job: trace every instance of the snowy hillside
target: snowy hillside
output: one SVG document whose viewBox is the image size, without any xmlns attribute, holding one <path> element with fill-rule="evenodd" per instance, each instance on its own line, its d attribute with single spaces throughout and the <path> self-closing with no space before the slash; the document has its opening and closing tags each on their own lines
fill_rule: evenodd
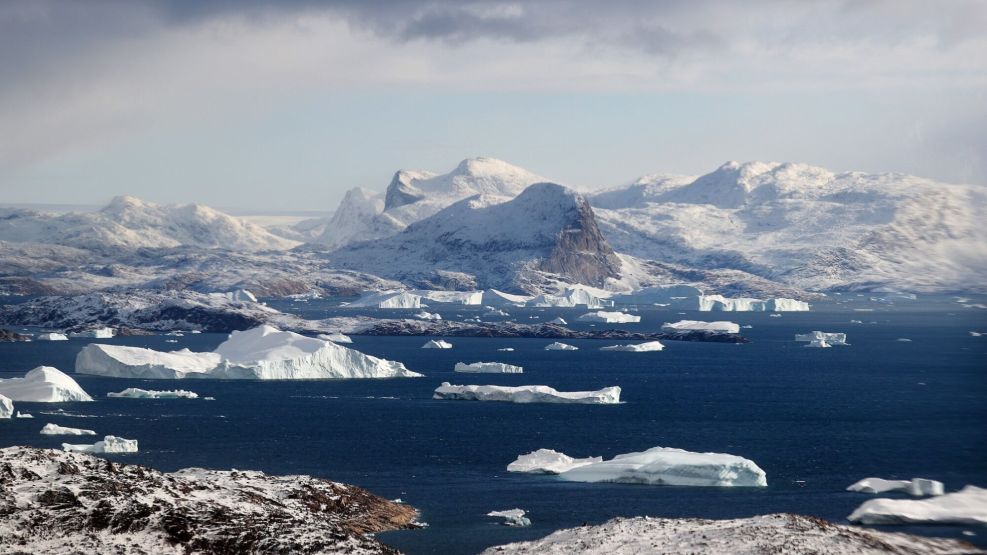
<svg viewBox="0 0 987 555">
<path fill-rule="evenodd" d="M 617 251 L 640 258 L 697 268 L 738 270 L 803 289 L 891 287 L 914 290 L 960 290 L 987 286 L 982 277 L 987 271 L 987 229 L 979 223 L 987 220 L 987 189 L 974 186 L 950 185 L 901 174 L 834 173 L 811 165 L 755 162 L 743 163 L 731 162 L 695 180 L 660 181 L 651 186 L 636 185 L 591 196 L 601 231 Z"/>
<path fill-rule="evenodd" d="M 42 243 L 93 249 L 116 248 L 172 247 L 186 246 L 247 251 L 280 250 L 294 247 L 298 243 L 275 236 L 262 227 L 198 204 L 180 205 L 158 205 L 127 196 L 115 197 L 105 208 L 95 212 L 72 212 L 58 215 L 19 209 L 0 209 L 0 241 Z"/>
<path fill-rule="evenodd" d="M 548 181 L 542 177 L 502 161 L 490 158 L 471 158 L 462 161 L 453 171 L 440 175 L 422 171 L 401 170 L 395 174 L 383 195 L 377 195 L 362 189 L 350 190 L 333 216 L 326 224 L 322 233 L 311 242 L 335 248 L 357 241 L 382 238 L 396 234 L 412 223 L 419 221 L 460 200 L 477 195 L 499 196 L 506 200 L 517 195 L 531 184 Z"/>
<path fill-rule="evenodd" d="M 599 286 L 619 276 L 620 261 L 600 234 L 588 203 L 577 193 L 560 185 L 541 183 L 527 188 L 513 200 L 502 202 L 502 196 L 481 195 L 458 202 L 425 219 L 413 224 L 396 236 L 352 245 L 329 254 L 330 264 L 341 269 L 353 269 L 426 287 L 440 285 L 450 288 L 477 288 L 494 287 L 511 290 L 533 289 L 532 284 L 538 282 L 542 273 L 554 274 L 565 280 Z"/>
</svg>

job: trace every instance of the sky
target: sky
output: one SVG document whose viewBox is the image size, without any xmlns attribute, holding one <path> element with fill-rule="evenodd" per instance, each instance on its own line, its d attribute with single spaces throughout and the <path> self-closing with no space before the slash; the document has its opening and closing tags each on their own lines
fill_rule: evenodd
<svg viewBox="0 0 987 555">
<path fill-rule="evenodd" d="M 902 172 L 954 183 L 987 184 L 987 2 L 976 0 L 772 0 L 444 1 L 166 0 L 90 1 L 8 0 L 0 3 L 0 203 L 100 204 L 121 193 L 163 203 L 197 202 L 239 211 L 332 211 L 347 189 L 358 186 L 382 191 L 398 168 L 450 172 L 461 159 L 480 155 L 499 158 L 581 190 L 616 186 L 650 173 L 703 175 L 728 160 L 802 161 L 838 171 Z"/>
</svg>

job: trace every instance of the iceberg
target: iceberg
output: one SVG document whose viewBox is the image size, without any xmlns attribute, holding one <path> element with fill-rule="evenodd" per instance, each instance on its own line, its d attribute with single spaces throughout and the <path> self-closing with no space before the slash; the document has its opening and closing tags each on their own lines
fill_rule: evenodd
<svg viewBox="0 0 987 555">
<path fill-rule="evenodd" d="M 559 342 L 554 342 L 544 347 L 544 350 L 552 350 L 573 351 L 578 350 L 578 347 L 571 345 Z"/>
<path fill-rule="evenodd" d="M 277 329 L 267 324 L 245 331 L 235 331 L 211 353 L 195 353 L 186 349 L 170 352 L 162 352 L 136 347 L 96 344 L 86 345 L 76 358 L 76 372 L 111 377 L 150 379 L 175 379 L 194 378 L 217 379 L 259 379 L 263 380 L 421 377 L 398 362 L 377 358 L 331 342 Z"/>
<path fill-rule="evenodd" d="M 482 292 L 481 299 L 479 304 L 497 307 L 506 307 L 511 306 L 515 307 L 524 306 L 532 297 L 528 296 L 511 294 L 502 292 L 495 289 L 487 289 Z"/>
<path fill-rule="evenodd" d="M 866 478 L 847 487 L 847 491 L 875 494 L 890 492 L 901 492 L 918 497 L 944 495 L 944 484 L 938 481 L 920 478 L 914 478 L 910 480 L 889 480 L 878 478 Z"/>
<path fill-rule="evenodd" d="M 844 333 L 813 331 L 806 334 L 795 334 L 795 341 L 800 342 L 810 342 L 810 347 L 812 342 L 822 342 L 827 344 L 824 346 L 839 345 L 849 345 L 846 341 L 846 334 Z"/>
<path fill-rule="evenodd" d="M 503 524 L 507 526 L 518 527 L 524 527 L 532 525 L 530 519 L 524 516 L 527 513 L 523 509 L 513 509 L 501 511 L 492 511 L 486 514 L 487 516 L 505 519 Z"/>
<path fill-rule="evenodd" d="M 673 448 L 655 447 L 646 451 L 619 455 L 610 460 L 585 465 L 560 473 L 563 480 L 582 482 L 611 482 L 656 485 L 742 487 L 767 487 L 766 474 L 754 462 L 738 456 L 718 453 L 698 453 Z"/>
<path fill-rule="evenodd" d="M 136 388 L 128 388 L 120 392 L 108 392 L 106 397 L 113 398 L 142 399 L 196 399 L 199 397 L 196 393 L 185 390 L 168 390 L 164 391 L 154 390 L 147 390 Z"/>
<path fill-rule="evenodd" d="M 548 323 L 552 324 L 563 325 L 567 325 L 567 321 L 560 317 L 558 317 L 554 319 L 548 322 Z"/>
<path fill-rule="evenodd" d="M 847 517 L 850 522 L 872 525 L 920 524 L 953 524 L 987 526 L 987 490 L 969 484 L 960 491 L 920 500 L 879 498 L 866 501 Z"/>
<path fill-rule="evenodd" d="M 496 401 L 520 403 L 608 404 L 618 404 L 621 390 L 618 386 L 609 387 L 596 391 L 568 392 L 561 392 L 545 385 L 533 385 L 513 387 L 488 385 L 453 385 L 448 382 L 443 382 L 434 392 L 433 399 L 488 401 Z"/>
<path fill-rule="evenodd" d="M 818 338 L 812 340 L 804 346 L 806 347 L 811 348 L 830 348 L 832 345 L 828 343 L 825 339 Z"/>
<path fill-rule="evenodd" d="M 543 294 L 535 297 L 526 302 L 526 306 L 543 308 L 554 307 L 584 307 L 588 309 L 611 307 L 614 303 L 610 300 L 597 297 L 582 289 L 569 289 L 562 295 L 553 295 Z"/>
<path fill-rule="evenodd" d="M 717 321 L 711 322 L 687 320 L 682 320 L 674 323 L 666 323 L 662 324 L 661 329 L 668 332 L 687 331 L 705 331 L 719 333 L 737 334 L 740 330 L 739 324 L 727 321 Z"/>
<path fill-rule="evenodd" d="M 59 341 L 69 340 L 65 334 L 53 332 L 49 333 L 43 333 L 36 336 L 36 340 Z"/>
<path fill-rule="evenodd" d="M 766 312 L 810 311 L 810 306 L 806 302 L 785 298 L 776 298 L 765 300 L 753 298 L 729 298 L 718 295 L 700 295 L 697 299 L 697 305 L 695 309 L 701 311 L 749 311 Z M 676 305 L 682 308 L 683 305 Z"/>
<path fill-rule="evenodd" d="M 74 435 L 78 436 L 85 435 L 96 435 L 95 431 L 84 429 L 67 427 L 63 427 L 52 423 L 47 423 L 39 433 L 43 435 Z"/>
<path fill-rule="evenodd" d="M 440 339 L 438 340 L 431 340 L 422 345 L 421 349 L 449 349 L 454 348 L 452 344 Z"/>
<path fill-rule="evenodd" d="M 13 416 L 14 408 L 12 400 L 1 394 L 0 395 L 0 419 L 9 419 Z"/>
<path fill-rule="evenodd" d="M 325 334 L 319 334 L 317 337 L 324 340 L 329 341 L 336 343 L 342 343 L 349 344 L 353 342 L 350 337 L 342 333 L 336 332 L 337 333 Z"/>
<path fill-rule="evenodd" d="M 506 348 L 501 348 L 497 349 L 497 351 L 506 352 L 512 352 L 516 349 L 509 347 L 504 347 Z"/>
<path fill-rule="evenodd" d="M 636 344 L 623 344 L 607 346 L 601 348 L 600 351 L 643 352 L 663 351 L 664 345 L 658 341 L 652 341 Z"/>
<path fill-rule="evenodd" d="M 468 364 L 460 362 L 454 366 L 454 372 L 467 373 L 507 373 L 518 374 L 523 373 L 523 367 L 509 364 L 494 362 L 477 362 Z"/>
<path fill-rule="evenodd" d="M 425 311 L 421 311 L 413 315 L 416 318 L 424 320 L 433 320 L 437 321 L 442 320 L 441 314 L 436 313 L 432 313 Z"/>
<path fill-rule="evenodd" d="M 105 327 L 98 328 L 71 333 L 69 337 L 78 338 L 90 338 L 103 339 L 116 337 L 116 332 L 113 328 Z"/>
<path fill-rule="evenodd" d="M 17 411 L 15 417 L 18 418 L 29 419 L 33 419 L 34 417 L 32 414 L 28 413 L 23 413 L 19 411 Z"/>
<path fill-rule="evenodd" d="M 573 458 L 563 453 L 547 449 L 539 449 L 530 453 L 518 456 L 516 460 L 507 466 L 507 471 L 521 473 L 546 474 L 560 474 L 569 470 L 594 463 L 602 462 L 602 457 L 591 457 L 580 459 Z"/>
<path fill-rule="evenodd" d="M 390 290 L 392 291 L 375 292 L 371 291 L 363 294 L 360 298 L 347 305 L 346 308 L 363 308 L 400 309 L 418 309 L 422 307 L 421 301 L 422 296 L 405 291 Z"/>
<path fill-rule="evenodd" d="M 24 402 L 56 402 L 89 401 L 93 400 L 78 384 L 73 378 L 53 367 L 45 366 L 40 366 L 31 370 L 22 378 L 0 379 L 0 395 L 7 396 L 11 401 Z"/>
<path fill-rule="evenodd" d="M 599 311 L 583 314 L 576 319 L 579 321 L 588 322 L 611 323 L 635 323 L 640 322 L 641 318 L 640 316 L 626 314 L 621 312 L 616 312 Z"/>
<path fill-rule="evenodd" d="M 625 293 L 614 297 L 615 301 L 620 304 L 676 304 L 685 300 L 696 299 L 703 295 L 703 292 L 698 288 L 688 285 L 667 285 L 665 286 L 655 286 L 642 288 L 630 293 Z"/>
<path fill-rule="evenodd" d="M 481 305 L 482 295 L 482 291 L 457 291 L 435 290 L 411 290 L 410 294 L 417 295 L 425 299 L 431 304 L 445 304 L 471 306 L 477 305 Z"/>
<path fill-rule="evenodd" d="M 64 451 L 96 454 L 133 453 L 138 452 L 138 441 L 115 437 L 111 435 L 106 435 L 104 439 L 93 444 L 73 444 L 63 443 L 62 447 Z"/>
</svg>

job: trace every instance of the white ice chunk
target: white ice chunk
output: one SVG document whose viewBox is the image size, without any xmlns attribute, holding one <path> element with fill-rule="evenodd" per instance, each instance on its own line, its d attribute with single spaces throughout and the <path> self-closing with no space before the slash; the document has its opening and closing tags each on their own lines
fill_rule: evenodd
<svg viewBox="0 0 987 555">
<path fill-rule="evenodd" d="M 507 317 L 511 315 L 507 312 L 502 310 L 496 309 L 492 309 L 482 314 L 482 316 L 487 317 Z"/>
<path fill-rule="evenodd" d="M 437 321 L 442 320 L 442 316 L 437 313 L 432 313 L 425 311 L 421 311 L 413 315 L 416 318 L 424 320 L 432 320 Z"/>
<path fill-rule="evenodd" d="M 468 364 L 459 361 L 454 368 L 454 372 L 467 373 L 514 373 L 518 374 L 523 373 L 523 367 L 504 363 L 494 362 L 476 362 Z"/>
<path fill-rule="evenodd" d="M 706 331 L 718 333 L 724 333 L 735 334 L 739 333 L 740 328 L 737 323 L 726 321 L 715 321 L 711 322 L 688 320 L 682 320 L 674 323 L 665 323 L 660 327 L 664 331 L 672 332 L 679 331 Z"/>
<path fill-rule="evenodd" d="M 687 486 L 731 486 L 762 487 L 767 485 L 765 472 L 752 461 L 735 455 L 716 453 L 697 453 L 673 448 L 655 447 L 646 451 L 619 455 L 610 460 L 583 466 L 564 472 L 559 476 L 565 480 L 583 482 L 611 482 Z"/>
<path fill-rule="evenodd" d="M 64 341 L 69 339 L 65 334 L 54 332 L 49 333 L 42 333 L 36 336 L 36 340 L 59 341 Z"/>
<path fill-rule="evenodd" d="M 433 398 L 438 399 L 488 401 L 498 401 L 520 403 L 563 403 L 586 404 L 618 404 L 621 390 L 619 386 L 614 386 L 595 391 L 569 392 L 561 392 L 545 385 L 531 385 L 514 387 L 487 385 L 453 385 L 448 382 L 444 382 L 434 391 Z"/>
<path fill-rule="evenodd" d="M 14 408 L 13 403 L 10 399 L 0 393 L 0 419 L 9 419 L 13 416 L 14 412 Z"/>
<path fill-rule="evenodd" d="M 196 399 L 200 396 L 194 392 L 185 390 L 146 390 L 138 388 L 128 388 L 120 392 L 108 392 L 106 397 L 113 398 L 144 399 Z"/>
<path fill-rule="evenodd" d="M 848 345 L 845 333 L 814 331 L 806 334 L 795 334 L 795 341 L 802 342 L 810 342 L 821 341 L 827 343 L 827 346 L 834 345 Z"/>
<path fill-rule="evenodd" d="M 342 333 L 336 332 L 337 333 L 323 334 L 319 334 L 317 337 L 324 340 L 329 341 L 336 343 L 340 343 L 349 344 L 354 341 L 348 336 Z"/>
<path fill-rule="evenodd" d="M 439 339 L 440 340 L 431 340 L 422 345 L 421 349 L 449 349 L 454 348 L 452 344 L 443 340 Z"/>
<path fill-rule="evenodd" d="M 546 449 L 539 449 L 530 453 L 518 456 L 516 460 L 507 466 L 507 471 L 512 472 L 542 474 L 559 474 L 578 467 L 594 463 L 602 462 L 602 457 L 592 457 L 577 459 L 557 451 Z"/>
<path fill-rule="evenodd" d="M 502 292 L 495 289 L 487 289 L 482 292 L 480 304 L 496 307 L 516 306 L 524 306 L 532 297 L 528 296 L 511 294 Z"/>
<path fill-rule="evenodd" d="M 112 338 L 116 335 L 116 331 L 112 328 L 107 327 L 103 327 L 72 333 L 69 336 L 76 338 L 92 338 L 101 339 Z"/>
<path fill-rule="evenodd" d="M 631 315 L 620 312 L 597 311 L 584 314 L 578 317 L 577 320 L 585 322 L 614 323 L 635 323 L 640 322 L 641 316 Z"/>
<path fill-rule="evenodd" d="M 830 348 L 832 345 L 827 342 L 824 339 L 818 338 L 812 340 L 804 346 L 810 348 Z"/>
<path fill-rule="evenodd" d="M 78 436 L 85 435 L 96 435 L 95 431 L 84 429 L 67 427 L 63 427 L 52 423 L 47 423 L 39 433 L 43 435 L 74 435 Z"/>
<path fill-rule="evenodd" d="M 512 352 L 516 349 L 509 347 L 504 347 L 506 348 L 501 348 L 497 349 L 497 351 L 506 352 Z"/>
<path fill-rule="evenodd" d="M 32 414 L 28 413 L 23 413 L 19 411 L 17 411 L 15 416 L 16 418 L 27 419 L 33 419 L 34 417 Z"/>
<path fill-rule="evenodd" d="M 874 525 L 915 524 L 938 524 L 987 525 L 987 490 L 969 484 L 960 491 L 920 500 L 882 498 L 869 500 L 860 505 L 848 518 L 851 522 Z"/>
<path fill-rule="evenodd" d="M 515 509 L 500 511 L 492 511 L 487 514 L 487 516 L 506 519 L 503 524 L 507 526 L 518 527 L 522 527 L 531 526 L 531 521 L 523 515 L 527 514 L 524 510 L 515 508 Z"/>
<path fill-rule="evenodd" d="M 663 344 L 658 341 L 651 341 L 637 344 L 621 344 L 601 347 L 600 351 L 612 351 L 635 352 L 649 352 L 660 351 L 664 348 Z"/>
<path fill-rule="evenodd" d="M 104 439 L 93 444 L 73 444 L 63 443 L 62 447 L 65 451 L 97 454 L 100 453 L 134 453 L 138 452 L 138 441 L 115 437 L 111 435 L 106 435 Z"/>
<path fill-rule="evenodd" d="M 567 325 L 567 321 L 560 317 L 558 317 L 554 319 L 548 322 L 548 323 L 552 324 L 563 325 Z"/>
<path fill-rule="evenodd" d="M 422 296 L 404 291 L 391 290 L 379 292 L 374 291 L 365 293 L 358 299 L 347 305 L 347 308 L 362 308 L 367 307 L 387 309 L 416 309 L 421 308 L 421 304 Z"/>
<path fill-rule="evenodd" d="M 93 400 L 78 384 L 73 378 L 53 367 L 45 366 L 40 366 L 31 370 L 22 378 L 0 379 L 0 393 L 13 401 L 24 402 L 54 402 L 89 401 Z"/>
<path fill-rule="evenodd" d="M 544 350 L 552 350 L 573 351 L 578 350 L 578 347 L 571 345 L 559 342 L 554 342 L 544 347 Z"/>
<path fill-rule="evenodd" d="M 944 484 L 938 481 L 920 478 L 914 478 L 910 480 L 888 480 L 874 477 L 861 480 L 847 487 L 847 491 L 876 494 L 891 492 L 903 492 L 917 497 L 942 495 L 944 491 Z"/>
</svg>

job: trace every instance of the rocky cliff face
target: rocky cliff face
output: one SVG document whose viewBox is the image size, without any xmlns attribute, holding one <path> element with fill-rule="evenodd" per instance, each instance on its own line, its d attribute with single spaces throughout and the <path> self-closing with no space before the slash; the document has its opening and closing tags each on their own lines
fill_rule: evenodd
<svg viewBox="0 0 987 555">
<path fill-rule="evenodd" d="M 607 279 L 619 279 L 621 264 L 617 256 L 598 229 L 592 209 L 583 197 L 577 196 L 568 222 L 560 231 L 551 254 L 539 264 L 539 270 L 563 276 L 574 282 L 595 285 L 604 285 Z"/>
<path fill-rule="evenodd" d="M 396 552 L 366 534 L 412 526 L 417 515 L 411 507 L 384 500 L 360 488 L 305 476 L 269 476 L 260 472 L 187 469 L 168 474 L 135 465 L 122 464 L 82 454 L 24 447 L 0 448 L 0 552 L 50 553 L 336 553 L 375 554 Z"/>
</svg>

